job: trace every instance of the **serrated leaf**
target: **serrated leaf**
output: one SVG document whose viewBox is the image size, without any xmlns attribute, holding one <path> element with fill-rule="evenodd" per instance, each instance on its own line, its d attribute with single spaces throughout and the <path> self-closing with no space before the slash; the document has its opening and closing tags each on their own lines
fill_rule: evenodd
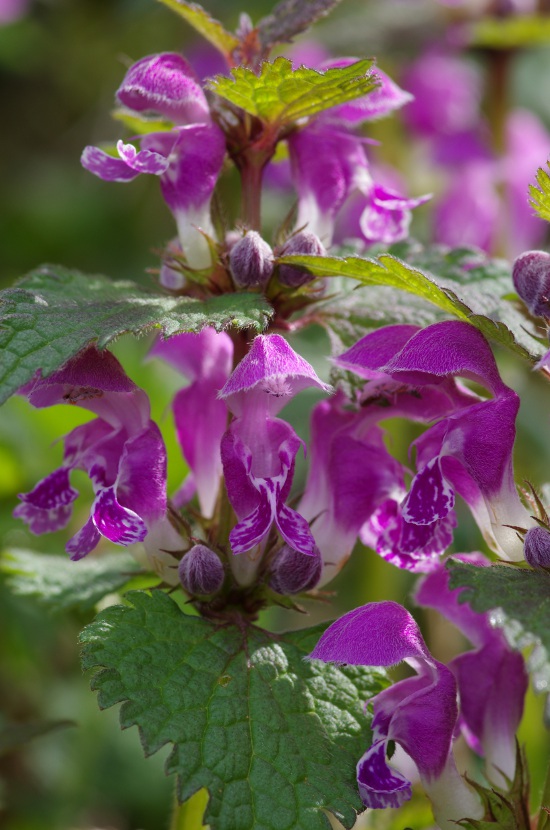
<svg viewBox="0 0 550 830">
<path fill-rule="evenodd" d="M 24 550 L 7 550 L 0 558 L 0 573 L 4 574 L 11 591 L 20 596 L 33 597 L 53 612 L 58 612 L 76 609 L 83 611 L 91 609 L 106 595 L 116 591 L 126 584 L 141 568 L 134 558 L 124 552 L 88 557 L 80 562 L 73 562 L 65 556 L 48 555 Z"/>
<path fill-rule="evenodd" d="M 480 47 L 496 49 L 510 49 L 536 45 L 550 42 L 550 18 L 546 15 L 518 15 L 502 18 L 486 16 L 474 24 L 470 34 L 470 45 Z"/>
<path fill-rule="evenodd" d="M 229 55 L 239 44 L 238 38 L 224 28 L 220 22 L 210 16 L 208 12 L 198 4 L 185 2 L 185 0 L 158 0 L 175 12 L 221 52 L 225 55 Z"/>
<path fill-rule="evenodd" d="M 8 723 L 0 725 L 0 757 L 20 748 L 34 739 L 58 730 L 77 725 L 74 721 L 68 720 L 49 720 L 27 723 Z"/>
<path fill-rule="evenodd" d="M 340 0 L 283 0 L 274 7 L 271 14 L 261 20 L 257 26 L 258 34 L 262 48 L 266 51 L 278 43 L 288 43 L 297 35 L 305 31 L 315 22 L 326 15 L 342 1 Z"/>
<path fill-rule="evenodd" d="M 219 331 L 231 325 L 241 328 L 251 328 L 258 332 L 265 327 L 272 312 L 265 299 L 254 293 L 228 294 L 203 300 L 172 296 L 149 291 L 130 281 L 113 281 L 101 275 L 90 276 L 60 267 L 45 266 L 31 273 L 14 287 L 0 292 L 0 346 L 3 355 L 0 370 L 0 404 L 31 379 L 39 368 L 45 378 L 93 340 L 101 348 L 123 333 L 139 333 L 155 327 L 170 335 L 185 331 L 198 331 L 208 325 Z"/>
<path fill-rule="evenodd" d="M 531 205 L 539 216 L 543 219 L 550 222 L 550 177 L 547 171 L 542 168 L 539 168 L 536 175 L 536 179 L 538 187 L 534 185 L 529 185 L 530 201 Z"/>
<path fill-rule="evenodd" d="M 293 69 L 291 61 L 280 56 L 273 62 L 262 63 L 259 75 L 243 66 L 231 70 L 232 78 L 217 76 L 209 82 L 210 88 L 218 95 L 266 122 L 282 126 L 367 94 L 377 87 L 376 77 L 366 77 L 374 62 L 368 59 L 362 60 L 348 66 L 329 69 L 323 72 L 304 67 Z"/>
<path fill-rule="evenodd" d="M 531 830 L 531 823 L 529 813 L 529 779 L 526 758 L 517 744 L 516 767 L 514 781 L 510 781 L 505 790 L 493 785 L 488 788 L 475 781 L 467 780 L 479 795 L 484 812 L 483 819 L 461 819 L 456 823 L 466 830 Z"/>
<path fill-rule="evenodd" d="M 543 352 L 539 342 L 522 327 L 528 322 L 516 312 L 510 304 L 500 301 L 500 297 L 474 285 L 474 278 L 468 283 L 452 283 L 449 278 L 442 280 L 415 267 L 390 254 L 384 254 L 375 259 L 367 259 L 355 256 L 342 258 L 332 257 L 290 256 L 280 257 L 276 262 L 300 267 L 317 277 L 331 277 L 338 276 L 352 278 L 365 285 L 386 285 L 417 296 L 429 302 L 448 315 L 470 322 L 491 340 L 506 347 L 525 358 L 533 360 Z M 514 332 L 498 317 L 506 315 L 514 321 Z M 408 322 L 415 323 L 413 311 Z M 480 277 L 480 286 L 484 281 Z"/>
<path fill-rule="evenodd" d="M 145 753 L 151 755 L 167 743 L 175 745 L 167 763 L 167 772 L 178 775 L 178 790 L 182 802 L 206 786 L 210 797 L 203 821 L 214 830 L 325 830 L 330 826 L 323 810 L 331 811 L 349 829 L 362 805 L 357 792 L 355 765 L 370 741 L 369 716 L 364 713 L 364 701 L 385 685 L 381 672 L 357 667 L 340 668 L 317 661 L 305 661 L 325 626 L 284 634 L 272 634 L 241 621 L 239 625 L 217 625 L 202 618 L 188 616 L 166 595 L 158 590 L 151 595 L 140 591 L 126 596 L 132 606 L 109 608 L 82 632 L 84 669 L 103 668 L 92 680 L 101 709 L 123 701 L 120 716 L 122 728 L 138 725 Z"/>
</svg>

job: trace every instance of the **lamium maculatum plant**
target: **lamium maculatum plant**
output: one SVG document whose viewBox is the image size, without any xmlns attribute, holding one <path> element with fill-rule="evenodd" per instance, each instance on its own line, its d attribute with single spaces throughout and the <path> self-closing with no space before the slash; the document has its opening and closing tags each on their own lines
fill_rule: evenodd
<svg viewBox="0 0 550 830">
<path fill-rule="evenodd" d="M 156 178 L 173 219 L 173 238 L 163 244 L 154 285 L 87 275 L 58 266 L 43 266 L 1 293 L 2 396 L 23 395 L 32 407 L 73 406 L 93 415 L 63 436 L 57 467 L 20 496 L 12 515 L 35 536 L 66 530 L 65 554 L 56 557 L 7 550 L 2 566 L 15 593 L 38 594 L 54 608 L 63 583 L 64 608 L 78 607 L 85 581 L 89 608 L 102 606 L 81 632 L 82 658 L 102 709 L 121 702 L 121 726 L 138 726 L 146 756 L 170 743 L 166 768 L 177 788 L 172 828 L 227 830 L 312 830 L 333 827 L 424 827 L 516 830 L 546 826 L 550 785 L 534 805 L 529 800 L 527 756 L 517 740 L 531 670 L 540 691 L 549 670 L 550 528 L 541 482 L 516 485 L 513 459 L 522 371 L 549 375 L 550 253 L 522 250 L 525 239 L 541 245 L 550 211 L 550 179 L 543 169 L 550 143 L 528 176 L 536 212 L 504 246 L 499 217 L 506 199 L 528 201 L 527 185 L 509 170 L 519 141 L 514 112 L 496 125 L 509 143 L 486 149 L 478 73 L 458 53 L 483 37 L 465 8 L 450 51 L 434 46 L 410 65 L 399 84 L 385 72 L 386 58 L 307 56 L 307 46 L 293 44 L 290 59 L 279 52 L 335 6 L 338 0 L 283 0 L 257 23 L 244 14 L 233 34 L 195 3 L 161 1 L 209 41 L 226 70 L 201 80 L 190 59 L 176 51 L 148 55 L 129 66 L 116 93 L 117 121 L 129 134 L 113 145 L 85 147 L 80 163 L 112 188 L 146 174 Z M 135 383 L 108 346 L 120 335 L 150 333 L 149 365 L 172 368 L 181 380 L 171 403 L 180 463 L 187 472 L 176 490 L 168 486 L 169 451 L 146 389 Z M 443 194 L 408 193 L 398 174 L 375 161 L 371 123 L 402 111 L 410 136 L 419 135 L 435 169 L 445 170 Z M 367 568 L 385 568 L 374 597 L 354 608 L 345 566 L 355 548 Z M 278 187 L 295 203 L 276 231 L 263 221 L 261 209 Z M 432 634 L 437 614 L 471 644 L 445 650 Z M 432 210 L 434 238 L 421 245 L 408 237 L 415 215 Z M 240 180 L 240 213 L 224 208 L 220 182 L 229 175 Z M 486 20 L 513 22 L 521 4 L 493 4 Z M 390 576 L 401 571 L 410 588 L 410 606 L 398 604 Z M 328 333 L 333 353 L 316 352 L 320 326 Z M 313 621 L 290 631 L 295 611 L 309 612 Z M 185 806 L 202 791 L 200 815 Z M 520 253 L 513 267 L 495 253 Z M 396 678 L 391 669 L 402 662 L 411 669 Z M 521 649 L 534 645 L 536 666 Z M 434 814 L 424 825 L 426 795 Z M 478 550 L 458 553 L 468 538 Z M 505 351 L 520 369 L 508 372 Z"/>
</svg>

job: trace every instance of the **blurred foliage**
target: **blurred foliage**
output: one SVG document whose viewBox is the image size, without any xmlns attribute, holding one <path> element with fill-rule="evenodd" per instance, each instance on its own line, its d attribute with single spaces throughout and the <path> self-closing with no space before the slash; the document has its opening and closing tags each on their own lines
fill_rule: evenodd
<svg viewBox="0 0 550 830">
<path fill-rule="evenodd" d="M 26 17 L 0 29 L 0 106 L 4 117 L 0 158 L 0 286 L 4 286 L 44 261 L 147 284 L 159 262 L 158 252 L 176 232 L 153 177 L 144 176 L 127 186 L 104 184 L 80 168 L 79 155 L 86 144 L 117 139 L 123 126 L 109 118 L 115 91 L 131 61 L 156 51 L 182 50 L 199 65 L 206 54 L 184 22 L 154 0 L 34 0 Z M 145 762 L 136 731 L 119 732 L 116 711 L 100 713 L 78 668 L 77 634 L 93 615 L 81 611 L 55 618 L 29 600 L 14 597 L 0 584 L 0 724 L 14 728 L 55 721 L 76 721 L 77 727 L 46 733 L 0 758 L 0 821 L 7 830 L 157 830 L 168 825 L 173 786 L 163 774 L 163 752 Z M 34 411 L 17 396 L 4 406 L 0 423 L 0 517 L 4 546 L 64 555 L 65 533 L 37 538 L 11 516 L 17 493 L 28 490 L 60 462 L 61 448 L 56 439 L 91 416 L 75 407 Z M 315 38 L 335 54 L 376 55 L 382 68 L 399 78 L 400 68 L 443 31 L 448 12 L 433 0 L 347 2 L 315 28 Z M 550 457 L 548 441 L 549 385 L 513 356 L 497 354 L 504 379 L 522 396 L 516 462 L 519 480 L 528 475 L 536 484 L 547 482 Z M 160 424 L 169 449 L 169 491 L 177 488 L 186 473 L 169 412 L 170 399 L 180 382 L 175 372 L 156 362 L 142 363 L 151 339 L 124 337 L 113 348 L 131 377 L 151 395 L 153 416 Z M 414 579 L 361 547 L 331 586 L 337 611 L 384 598 L 406 603 Z M 527 105 L 550 124 L 550 47 L 542 46 L 516 52 L 511 70 L 511 102 Z M 533 782 L 533 805 L 543 784 L 548 754 L 548 738 L 541 727 L 542 701 L 530 693 L 519 739 L 526 741 Z M 429 190 L 418 179 L 415 151 L 403 153 L 403 131 L 398 116 L 376 124 L 369 132 L 384 143 L 377 158 L 396 164 L 409 177 L 411 191 Z M 336 615 L 332 596 L 329 602 L 308 606 L 309 616 L 273 610 L 263 615 L 260 624 L 279 629 L 309 625 Z M 424 612 L 419 615 L 437 659 L 445 659 L 465 645 L 457 635 Z M 320 328 L 294 338 L 293 344 L 326 378 L 329 341 Z M 307 414 L 316 398 L 312 392 L 294 401 L 284 413 L 307 441 Z M 454 549 L 471 551 L 482 544 L 478 531 L 462 509 Z M 240 7 L 231 0 L 208 0 L 207 9 L 231 31 L 237 26 Z M 430 825 L 429 813 L 379 817 L 372 826 L 401 830 L 407 821 L 418 830 Z M 406 462 L 406 449 L 417 428 L 397 421 L 389 426 L 392 450 Z M 73 531 L 81 524 L 91 492 L 84 476 L 75 475 L 75 484 L 82 492 L 71 526 Z M 275 193 L 266 215 L 273 231 L 290 205 Z M 222 198 L 235 212 L 239 187 L 231 174 L 221 184 Z M 250 10 L 255 21 L 271 11 L 272 0 L 256 0 Z M 413 229 L 416 235 L 429 234 L 427 213 L 420 214 Z M 297 489 L 303 484 L 304 462 L 297 470 Z M 488 56 L 480 51 L 474 57 L 482 66 Z"/>
</svg>

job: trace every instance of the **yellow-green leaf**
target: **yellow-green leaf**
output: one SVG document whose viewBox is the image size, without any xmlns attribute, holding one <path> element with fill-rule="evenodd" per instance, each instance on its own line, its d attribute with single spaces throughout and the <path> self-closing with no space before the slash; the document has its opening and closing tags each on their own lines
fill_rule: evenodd
<svg viewBox="0 0 550 830">
<path fill-rule="evenodd" d="M 470 41 L 471 45 L 496 49 L 509 49 L 542 44 L 550 42 L 550 17 L 539 15 L 513 16 L 501 19 L 490 17 L 486 17 L 475 24 L 471 32 Z"/>
<path fill-rule="evenodd" d="M 224 54 L 229 54 L 239 45 L 239 41 L 237 37 L 225 29 L 220 22 L 210 16 L 207 11 L 198 4 L 185 2 L 185 0 L 158 0 L 180 16 L 206 39 Z"/>
<path fill-rule="evenodd" d="M 210 81 L 210 87 L 218 95 L 264 121 L 281 125 L 290 123 L 367 94 L 377 87 L 376 76 L 368 74 L 374 63 L 369 59 L 362 60 L 348 66 L 329 69 L 323 72 L 303 67 L 294 69 L 290 60 L 280 57 L 273 62 L 263 62 L 259 75 L 244 66 L 231 70 L 232 77 L 217 76 Z"/>
<path fill-rule="evenodd" d="M 536 175 L 536 179 L 538 187 L 535 185 L 530 185 L 529 189 L 530 195 L 530 203 L 538 215 L 543 219 L 550 222 L 550 176 L 543 168 L 539 168 Z M 550 168 L 550 162 L 547 166 Z"/>
</svg>

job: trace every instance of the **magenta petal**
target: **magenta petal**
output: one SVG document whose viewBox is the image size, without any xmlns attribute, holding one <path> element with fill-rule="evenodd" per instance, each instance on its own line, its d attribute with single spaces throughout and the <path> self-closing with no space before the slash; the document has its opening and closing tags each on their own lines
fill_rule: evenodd
<svg viewBox="0 0 550 830">
<path fill-rule="evenodd" d="M 385 601 L 365 605 L 354 610 L 332 623 L 320 639 L 310 656 L 312 658 L 356 665 L 379 666 L 392 666 L 408 658 L 431 659 L 417 625 L 411 615 L 401 606 L 395 602 Z"/>
<path fill-rule="evenodd" d="M 147 528 L 142 519 L 133 511 L 122 506 L 118 501 L 113 487 L 109 487 L 99 492 L 92 508 L 92 519 L 98 531 L 104 536 L 116 544 L 127 546 L 143 540 L 147 534 Z"/>
<path fill-rule="evenodd" d="M 348 370 L 366 379 L 379 378 L 383 373 L 383 368 L 405 345 L 419 330 L 418 326 L 408 325 L 395 325 L 380 328 L 362 338 L 343 354 L 333 359 L 334 363 L 341 368 Z"/>
<path fill-rule="evenodd" d="M 247 395 L 253 392 L 266 401 L 266 414 L 273 416 L 295 395 L 302 390 L 309 387 L 316 387 L 328 392 L 332 388 L 320 380 L 311 365 L 295 352 L 283 337 L 277 334 L 256 336 L 246 357 L 239 363 L 220 393 L 220 397 L 226 400 L 228 406 L 234 414 L 241 415 L 247 404 Z"/>
<path fill-rule="evenodd" d="M 167 464 L 165 445 L 157 425 L 151 421 L 148 429 L 126 441 L 120 460 L 119 469 L 116 485 L 116 496 L 121 506 L 128 508 L 135 513 L 149 526 L 165 515 L 167 505 L 166 496 L 166 486 Z"/>
<path fill-rule="evenodd" d="M 70 505 L 60 505 L 54 508 L 47 510 L 42 509 L 31 504 L 23 502 L 16 507 L 13 512 L 13 516 L 22 520 L 27 524 L 30 532 L 36 535 L 53 532 L 65 528 L 71 517 L 72 509 Z"/>
<path fill-rule="evenodd" d="M 125 144 L 120 140 L 117 144 L 117 150 L 122 160 L 135 172 L 156 175 L 161 175 L 166 172 L 170 163 L 169 158 L 161 154 L 145 149 L 139 151 L 131 144 Z"/>
<path fill-rule="evenodd" d="M 233 554 L 238 554 L 243 553 L 251 549 L 262 540 L 269 530 L 274 517 L 272 507 L 269 499 L 265 491 L 262 492 L 256 509 L 248 516 L 239 522 L 232 530 L 229 538 Z"/>
<path fill-rule="evenodd" d="M 137 112 L 150 111 L 158 113 L 178 124 L 191 123 L 210 119 L 209 109 L 204 93 L 192 68 L 182 56 L 176 53 L 161 53 L 142 58 L 129 69 L 117 93 L 118 100 L 125 106 Z"/>
<path fill-rule="evenodd" d="M 427 464 L 417 474 L 413 480 L 409 493 L 402 506 L 402 513 L 405 521 L 427 526 L 438 520 L 445 518 L 454 505 L 454 490 L 444 478 L 441 469 L 440 460 L 437 456 Z"/>
<path fill-rule="evenodd" d="M 412 795 L 411 783 L 396 770 L 390 767 L 386 761 L 386 750 L 387 742 L 383 740 L 373 744 L 362 757 L 357 765 L 357 777 L 360 796 L 366 807 L 376 809 L 397 808 L 410 799 Z"/>
<path fill-rule="evenodd" d="M 135 169 L 130 166 L 121 158 L 114 157 L 106 153 L 98 147 L 88 146 L 83 151 L 81 157 L 81 164 L 87 170 L 102 179 L 106 181 L 127 182 L 132 180 L 138 176 L 140 171 Z"/>
<path fill-rule="evenodd" d="M 315 553 L 315 541 L 310 530 L 308 522 L 298 513 L 287 506 L 283 504 L 278 508 L 276 516 L 276 524 L 282 536 L 287 544 L 300 553 L 313 556 Z"/>
<path fill-rule="evenodd" d="M 69 468 L 61 467 L 40 481 L 31 492 L 19 496 L 23 503 L 15 508 L 13 515 L 27 523 L 31 532 L 37 535 L 62 529 L 66 526 L 70 518 L 72 510 L 70 506 L 78 495 L 78 491 L 71 487 L 69 481 Z"/>
<path fill-rule="evenodd" d="M 66 545 L 66 551 L 70 556 L 73 561 L 78 561 L 92 551 L 97 545 L 101 539 L 101 535 L 97 529 L 91 517 L 76 535 L 72 537 Z"/>
</svg>

